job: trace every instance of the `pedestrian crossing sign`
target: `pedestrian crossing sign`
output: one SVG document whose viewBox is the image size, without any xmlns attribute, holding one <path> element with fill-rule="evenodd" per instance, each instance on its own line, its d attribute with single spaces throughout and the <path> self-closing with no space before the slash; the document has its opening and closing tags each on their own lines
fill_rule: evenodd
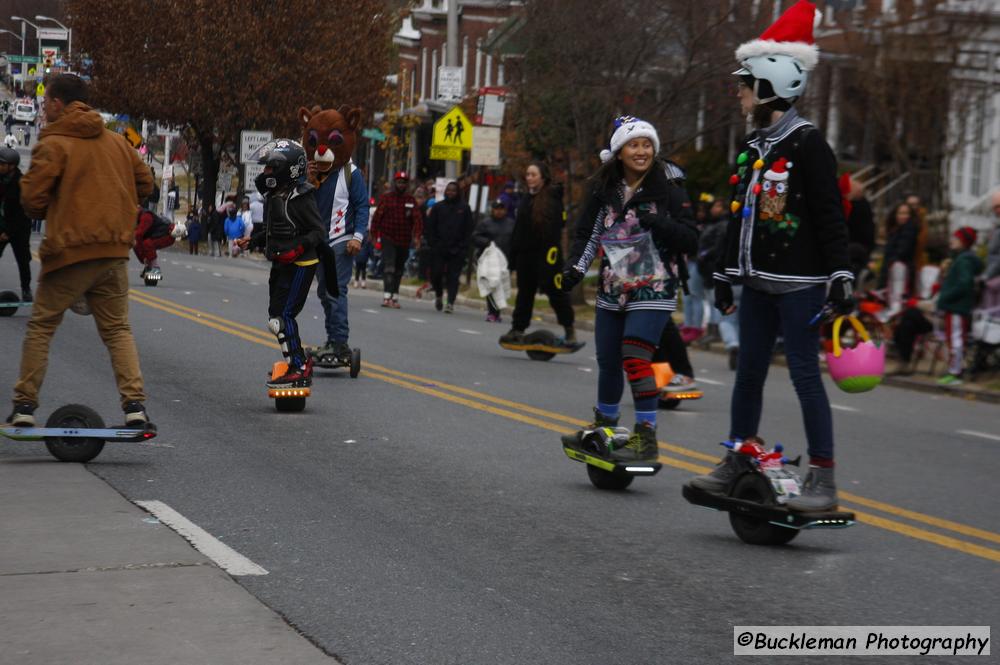
<svg viewBox="0 0 1000 665">
<path fill-rule="evenodd" d="M 434 124 L 432 142 L 432 147 L 447 148 L 457 148 L 463 150 L 471 150 L 473 144 L 472 131 L 473 125 L 459 107 L 455 106 L 443 116 Z"/>
</svg>

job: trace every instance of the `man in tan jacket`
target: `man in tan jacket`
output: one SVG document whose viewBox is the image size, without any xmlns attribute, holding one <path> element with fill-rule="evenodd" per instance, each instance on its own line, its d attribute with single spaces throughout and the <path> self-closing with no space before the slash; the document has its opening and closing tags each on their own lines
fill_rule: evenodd
<svg viewBox="0 0 1000 665">
<path fill-rule="evenodd" d="M 88 85 L 76 75 L 56 75 L 46 87 L 44 108 L 47 122 L 32 153 L 31 167 L 21 180 L 21 201 L 29 217 L 46 220 L 46 233 L 39 248 L 41 267 L 35 300 L 23 345 L 19 379 L 14 389 L 14 409 L 7 423 L 24 427 L 34 426 L 38 397 L 47 367 L 50 342 L 67 309 L 78 300 L 86 299 L 101 337 L 110 354 L 127 426 L 143 426 L 148 422 L 138 355 L 128 319 L 128 288 L 127 265 L 139 202 L 150 194 L 154 183 L 150 172 L 124 138 L 104 128 L 101 116 L 87 105 Z"/>
</svg>

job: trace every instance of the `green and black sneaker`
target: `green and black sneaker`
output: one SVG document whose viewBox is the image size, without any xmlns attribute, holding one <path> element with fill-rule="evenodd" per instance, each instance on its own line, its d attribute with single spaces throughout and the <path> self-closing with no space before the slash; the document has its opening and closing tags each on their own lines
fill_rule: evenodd
<svg viewBox="0 0 1000 665">
<path fill-rule="evenodd" d="M 601 413 L 597 408 L 594 408 L 594 421 L 588 425 L 585 429 L 561 437 L 562 442 L 565 447 L 578 448 L 585 433 L 603 427 L 617 427 L 619 418 L 610 418 Z"/>
<path fill-rule="evenodd" d="M 632 434 L 624 447 L 611 451 L 611 458 L 616 461 L 629 463 L 638 461 L 647 462 L 658 461 L 658 447 L 655 426 L 648 423 L 637 423 Z"/>
</svg>

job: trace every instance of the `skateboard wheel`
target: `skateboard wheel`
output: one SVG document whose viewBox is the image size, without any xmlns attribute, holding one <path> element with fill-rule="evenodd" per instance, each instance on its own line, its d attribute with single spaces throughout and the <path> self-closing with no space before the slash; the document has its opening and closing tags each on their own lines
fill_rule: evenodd
<svg viewBox="0 0 1000 665">
<path fill-rule="evenodd" d="M 45 443 L 48 450 L 58 461 L 81 463 L 89 462 L 101 453 L 105 443 L 102 439 L 70 437 L 45 437 Z M 99 414 L 87 406 L 76 404 L 69 404 L 61 407 L 51 414 L 46 423 L 46 427 L 55 428 L 76 428 L 85 429 L 89 428 L 98 429 L 104 428 L 104 424 Z"/>
<path fill-rule="evenodd" d="M 357 378 L 361 369 L 361 353 L 360 349 L 353 349 L 350 354 L 349 371 L 349 376 L 352 378 Z"/>
</svg>

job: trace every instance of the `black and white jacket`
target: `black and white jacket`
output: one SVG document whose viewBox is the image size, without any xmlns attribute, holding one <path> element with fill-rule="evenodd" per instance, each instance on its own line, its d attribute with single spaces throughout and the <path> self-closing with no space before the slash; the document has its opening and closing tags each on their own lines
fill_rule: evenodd
<svg viewBox="0 0 1000 665">
<path fill-rule="evenodd" d="M 820 284 L 839 277 L 852 278 L 848 250 L 848 232 L 837 182 L 837 162 L 832 150 L 814 126 L 796 114 L 784 119 L 770 136 L 764 137 L 757 131 L 749 135 L 738 160 L 737 171 L 732 178 L 733 193 L 725 246 L 713 276 L 714 280 L 730 283 L 751 278 L 787 283 Z"/>
</svg>

